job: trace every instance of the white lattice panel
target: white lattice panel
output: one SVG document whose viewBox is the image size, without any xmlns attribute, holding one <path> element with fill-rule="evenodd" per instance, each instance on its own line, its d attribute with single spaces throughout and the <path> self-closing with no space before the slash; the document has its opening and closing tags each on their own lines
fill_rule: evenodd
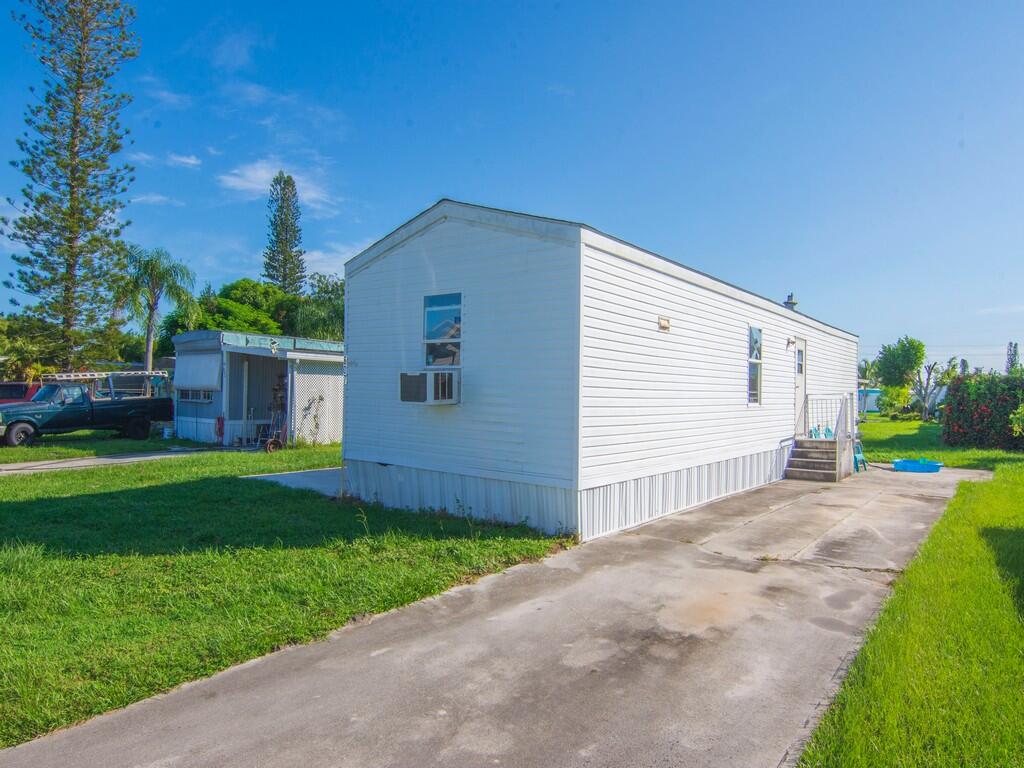
<svg viewBox="0 0 1024 768">
<path fill-rule="evenodd" d="M 300 360 L 295 362 L 294 391 L 292 398 L 291 429 L 291 440 L 316 444 L 340 443 L 342 434 L 343 399 L 344 393 L 344 367 L 342 363 L 321 361 Z"/>
</svg>

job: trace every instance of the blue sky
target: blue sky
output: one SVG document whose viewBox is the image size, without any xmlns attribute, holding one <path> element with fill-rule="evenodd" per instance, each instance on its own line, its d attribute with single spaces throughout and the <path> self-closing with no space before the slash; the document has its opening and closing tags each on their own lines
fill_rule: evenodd
<svg viewBox="0 0 1024 768">
<path fill-rule="evenodd" d="M 266 186 L 278 167 L 296 176 L 303 206 L 304 242 L 312 269 L 337 272 L 346 258 L 443 196 L 580 221 L 780 301 L 795 290 L 802 310 L 861 335 L 864 354 L 906 332 L 925 340 L 932 358 L 961 354 L 977 365 L 1001 367 L 1006 340 L 1024 338 L 1024 57 L 1022 4 L 885 4 L 475 3 L 324 3 L 285 13 L 278 2 L 147 2 L 139 7 L 140 57 L 125 68 L 120 84 L 136 98 L 124 116 L 135 142 L 126 152 L 138 168 L 128 208 L 131 241 L 166 248 L 213 284 L 259 274 L 266 229 Z M 13 159 L 29 85 L 41 80 L 20 28 L 1 20 L 0 144 Z M 0 180 L 5 196 L 17 194 L 22 180 L 4 165 Z"/>
</svg>

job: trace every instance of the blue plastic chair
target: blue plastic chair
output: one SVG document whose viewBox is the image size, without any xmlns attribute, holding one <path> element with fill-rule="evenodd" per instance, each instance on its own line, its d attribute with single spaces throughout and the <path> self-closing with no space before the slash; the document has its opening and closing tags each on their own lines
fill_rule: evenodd
<svg viewBox="0 0 1024 768">
<path fill-rule="evenodd" d="M 863 448 L 861 442 L 857 440 L 854 447 L 854 467 L 857 472 L 867 470 L 867 463 L 863 452 Z"/>
<path fill-rule="evenodd" d="M 824 435 L 825 439 L 831 439 L 835 436 L 831 427 L 826 426 L 824 431 Z"/>
<path fill-rule="evenodd" d="M 819 426 L 812 426 L 809 431 L 810 437 L 813 439 L 821 439 L 821 432 Z"/>
</svg>

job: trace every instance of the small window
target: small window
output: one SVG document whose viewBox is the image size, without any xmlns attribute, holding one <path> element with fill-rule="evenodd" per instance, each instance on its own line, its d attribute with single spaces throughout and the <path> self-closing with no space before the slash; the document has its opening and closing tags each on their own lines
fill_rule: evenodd
<svg viewBox="0 0 1024 768">
<path fill-rule="evenodd" d="M 178 402 L 204 403 L 208 403 L 212 402 L 212 391 L 187 389 L 177 390 Z"/>
<path fill-rule="evenodd" d="M 796 370 L 797 374 L 804 374 L 804 349 L 797 349 L 796 358 Z"/>
<path fill-rule="evenodd" d="M 762 332 L 760 328 L 749 327 L 748 332 L 748 404 L 760 404 L 761 398 L 762 354 Z"/>
<path fill-rule="evenodd" d="M 66 403 L 81 404 L 86 402 L 86 389 L 83 385 L 64 386 L 64 402 Z"/>
<path fill-rule="evenodd" d="M 11 400 L 24 398 L 27 392 L 27 385 L 21 384 L 0 384 L 0 400 L 12 399 Z"/>
<path fill-rule="evenodd" d="M 461 350 L 462 304 L 461 293 L 452 293 L 424 297 L 424 325 L 425 365 L 429 367 L 456 367 L 461 365 Z"/>
</svg>

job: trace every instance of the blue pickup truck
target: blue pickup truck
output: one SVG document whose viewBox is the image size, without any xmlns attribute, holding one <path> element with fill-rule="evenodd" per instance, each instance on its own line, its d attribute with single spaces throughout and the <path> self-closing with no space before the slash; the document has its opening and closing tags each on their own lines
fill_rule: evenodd
<svg viewBox="0 0 1024 768">
<path fill-rule="evenodd" d="M 113 378 L 87 382 L 63 381 L 45 383 L 29 401 L 0 405 L 0 437 L 7 446 L 25 445 L 40 435 L 65 433 L 83 429 L 112 430 L 132 439 L 145 439 L 150 435 L 152 422 L 172 420 L 173 402 L 169 396 L 154 396 L 143 393 L 119 391 L 115 388 Z M 106 388 L 97 385 L 101 381 L 109 382 Z"/>
</svg>

